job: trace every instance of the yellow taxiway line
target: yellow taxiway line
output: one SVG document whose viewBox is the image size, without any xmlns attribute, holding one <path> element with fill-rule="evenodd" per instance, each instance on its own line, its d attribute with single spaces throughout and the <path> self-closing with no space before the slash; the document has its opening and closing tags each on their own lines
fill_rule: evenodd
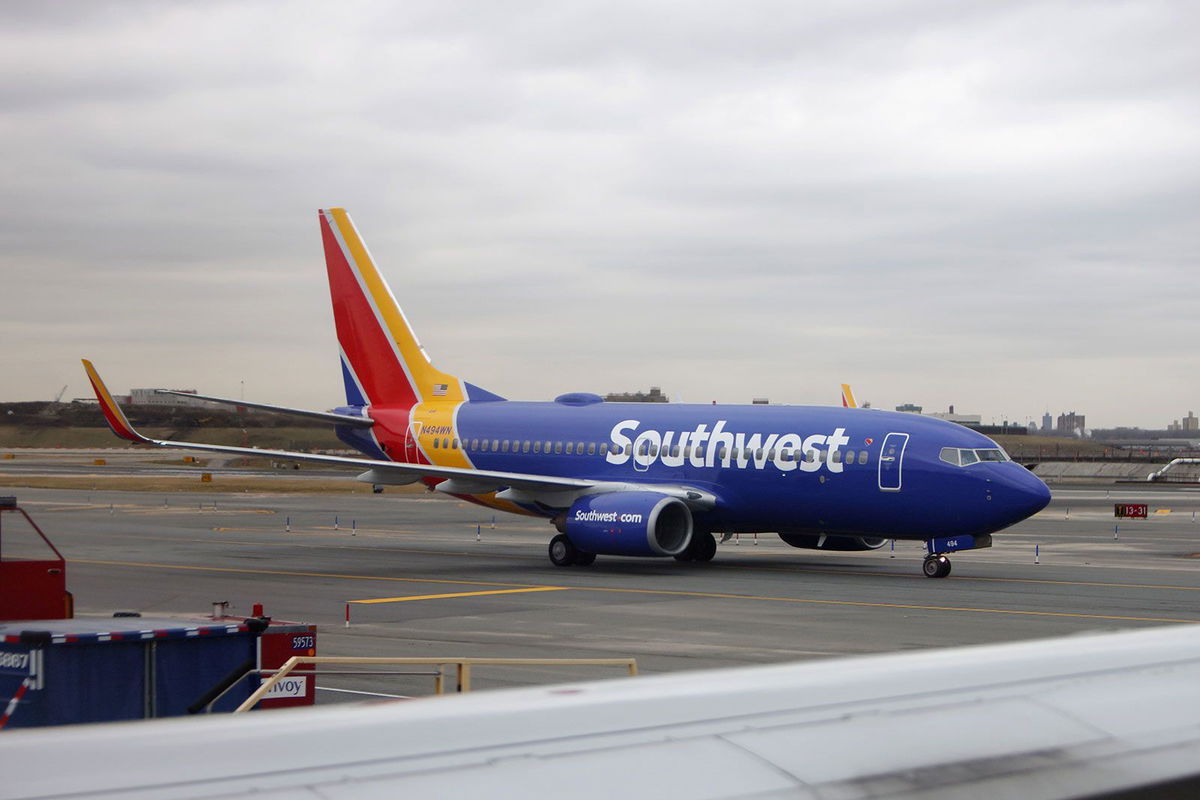
<svg viewBox="0 0 1200 800">
<path fill-rule="evenodd" d="M 552 586 L 540 586 L 525 588 L 492 590 L 439 594 L 402 596 L 396 597 L 353 600 L 348 602 L 359 604 L 374 604 L 413 601 L 483 596 L 570 590 L 570 587 Z"/>
</svg>

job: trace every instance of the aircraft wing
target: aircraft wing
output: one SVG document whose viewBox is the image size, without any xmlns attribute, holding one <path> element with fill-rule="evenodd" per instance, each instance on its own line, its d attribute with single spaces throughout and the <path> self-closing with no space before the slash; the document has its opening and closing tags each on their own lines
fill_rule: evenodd
<svg viewBox="0 0 1200 800">
<path fill-rule="evenodd" d="M 83 358 L 84 366 L 106 419 L 115 435 L 132 442 L 164 447 L 230 454 L 239 456 L 275 458 L 336 466 L 350 466 L 369 470 L 359 478 L 375 483 L 404 482 L 404 478 L 429 477 L 450 479 L 449 494 L 478 494 L 507 489 L 546 494 L 600 492 L 630 490 L 650 490 L 678 497 L 693 507 L 711 508 L 717 500 L 710 492 L 683 486 L 630 484 L 557 476 L 482 470 L 288 451 L 207 444 L 150 438 L 135 430 L 111 395 L 92 363 Z"/>
<path fill-rule="evenodd" d="M 412 701 L 181 719 L 82 725 L 3 733 L 3 749 L 9 764 L 4 797 L 142 798 L 427 797 L 720 798 L 957 798 L 1196 797 L 1200 780 L 1200 626 L 1174 626 L 1133 632 L 605 681 L 547 688 L 506 690 Z"/>
<path fill-rule="evenodd" d="M 212 403 L 250 408 L 317 421 L 354 427 L 373 427 L 374 421 L 365 417 L 357 417 L 329 412 L 323 412 L 259 403 L 175 390 L 157 389 L 156 393 L 203 400 Z M 89 363 L 85 359 L 85 365 Z"/>
</svg>

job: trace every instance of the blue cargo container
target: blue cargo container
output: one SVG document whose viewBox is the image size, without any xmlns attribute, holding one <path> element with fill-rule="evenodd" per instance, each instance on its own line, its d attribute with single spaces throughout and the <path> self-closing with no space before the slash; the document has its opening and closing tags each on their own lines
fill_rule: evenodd
<svg viewBox="0 0 1200 800">
<path fill-rule="evenodd" d="M 259 634 L 267 627 L 267 621 L 253 618 L 243 621 L 210 620 L 203 623 L 166 618 L 109 617 L 0 623 L 0 705 L 0 728 L 18 728 L 77 723 L 177 716 L 201 710 L 212 691 L 256 666 Z M 240 678 L 213 706 L 212 711 L 232 711 L 260 684 L 257 675 Z"/>
</svg>

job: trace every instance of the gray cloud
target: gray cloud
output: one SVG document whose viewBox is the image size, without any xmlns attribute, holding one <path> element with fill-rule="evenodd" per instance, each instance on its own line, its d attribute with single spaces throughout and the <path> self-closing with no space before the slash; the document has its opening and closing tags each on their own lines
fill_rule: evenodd
<svg viewBox="0 0 1200 800">
<path fill-rule="evenodd" d="M 743 401 L 760 394 L 782 402 L 836 402 L 841 380 L 881 406 L 908 400 L 1018 419 L 1074 407 L 1096 424 L 1162 425 L 1198 404 L 1195 362 L 1200 140 L 1196 11 L 1184 3 L 750 3 L 709 9 L 666 3 L 318 3 L 73 3 L 8 5 L 0 9 L 0 181 L 11 201 L 0 223 L 0 269 L 5 289 L 0 366 L 6 399 L 49 397 L 65 382 L 84 392 L 76 358 L 92 356 L 114 385 L 187 385 L 271 401 L 329 407 L 341 399 L 315 209 L 346 205 L 438 365 L 507 396 L 542 399 L 574 388 L 603 391 L 658 384 L 690 401 Z"/>
</svg>

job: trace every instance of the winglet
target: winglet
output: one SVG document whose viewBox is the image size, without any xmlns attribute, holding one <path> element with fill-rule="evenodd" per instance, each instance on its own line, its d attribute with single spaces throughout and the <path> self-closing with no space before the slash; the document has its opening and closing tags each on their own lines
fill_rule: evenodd
<svg viewBox="0 0 1200 800">
<path fill-rule="evenodd" d="M 842 403 L 843 407 L 852 408 L 856 408 L 858 407 L 849 384 L 841 383 L 842 395 Z"/>
<path fill-rule="evenodd" d="M 86 359 L 82 359 L 82 363 L 86 371 L 103 413 L 111 429 L 118 437 L 131 441 L 141 443 L 152 443 L 150 440 L 136 432 L 130 424 L 122 411 L 115 401 L 91 362 Z"/>
</svg>

